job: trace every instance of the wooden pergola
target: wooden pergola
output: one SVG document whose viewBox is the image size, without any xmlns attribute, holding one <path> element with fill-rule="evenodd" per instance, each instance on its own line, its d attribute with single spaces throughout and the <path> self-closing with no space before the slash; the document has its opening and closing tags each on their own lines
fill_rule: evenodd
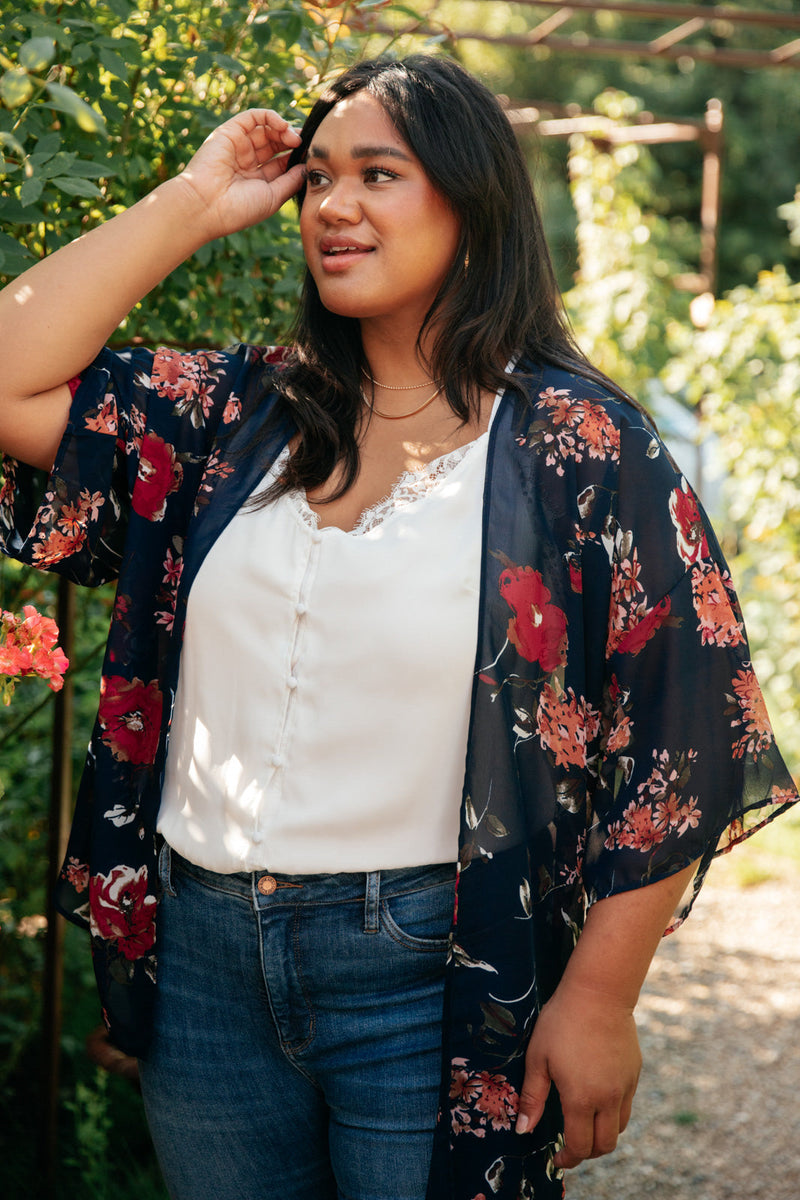
<svg viewBox="0 0 800 1200">
<path fill-rule="evenodd" d="M 532 26 L 528 32 L 489 33 L 450 26 L 439 15 L 439 0 L 435 0 L 419 22 L 402 18 L 395 22 L 377 21 L 372 27 L 377 32 L 443 37 L 454 42 L 473 40 L 523 49 L 545 47 L 554 52 L 591 56 L 700 61 L 737 69 L 784 68 L 800 69 L 800 14 L 711 4 L 626 2 L 596 3 L 591 0 L 572 0 L 566 5 L 539 0 L 482 0 L 482 3 L 531 10 Z M 657 33 L 649 27 L 637 40 L 624 40 L 574 27 L 579 18 L 596 17 L 615 13 L 648 25 L 664 25 Z M 754 29 L 775 30 L 776 46 L 760 51 L 748 45 L 748 36 Z"/>
</svg>

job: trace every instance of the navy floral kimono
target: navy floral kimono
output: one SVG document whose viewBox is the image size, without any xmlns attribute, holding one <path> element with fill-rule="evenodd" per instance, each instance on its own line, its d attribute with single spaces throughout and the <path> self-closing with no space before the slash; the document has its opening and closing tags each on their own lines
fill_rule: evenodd
<svg viewBox="0 0 800 1200">
<path fill-rule="evenodd" d="M 694 895 L 714 854 L 741 840 L 799 798 L 777 750 L 749 656 L 743 624 L 724 559 L 690 488 L 642 413 L 575 375 L 522 361 L 516 371 L 528 399 L 507 390 L 491 428 L 485 489 L 479 630 L 458 854 L 460 864 L 445 1010 L 442 1100 L 430 1176 L 429 1200 L 513 1200 L 562 1196 L 562 1181 L 551 1164 L 561 1120 L 555 1093 L 538 1128 L 520 1137 L 513 1132 L 527 1041 L 538 1011 L 558 983 L 591 902 L 662 879 L 698 860 Z M 77 383 L 69 423 L 50 478 L 7 459 L 0 508 L 6 553 L 85 585 L 118 579 L 99 704 L 57 899 L 64 914 L 89 930 L 104 1015 L 115 1043 L 132 1054 L 146 1053 L 156 983 L 158 885 L 156 824 L 189 588 L 207 551 L 290 437 L 291 426 L 271 420 L 280 355 L 244 346 L 231 353 L 103 352 Z"/>
</svg>

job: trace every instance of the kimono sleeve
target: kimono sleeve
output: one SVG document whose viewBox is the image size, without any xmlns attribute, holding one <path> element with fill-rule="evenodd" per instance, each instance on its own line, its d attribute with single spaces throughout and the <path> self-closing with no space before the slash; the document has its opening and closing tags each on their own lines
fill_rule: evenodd
<svg viewBox="0 0 800 1200">
<path fill-rule="evenodd" d="M 5 456 L 3 463 L 4 481 L 0 499 L 0 538 L 4 553 L 43 570 L 53 570 L 80 584 L 97 585 L 117 577 L 123 556 L 129 522 L 138 518 L 157 523 L 194 481 L 196 473 L 187 467 L 204 462 L 219 424 L 238 420 L 246 374 L 259 354 L 248 346 L 229 353 L 134 349 L 116 353 L 106 348 L 76 382 L 67 425 L 50 476 Z"/>
<path fill-rule="evenodd" d="M 607 611 L 601 726 L 593 818 L 588 829 L 583 874 L 590 901 L 654 882 L 697 861 L 692 895 L 680 917 L 685 916 L 713 857 L 754 832 L 798 798 L 794 784 L 775 744 L 765 704 L 751 664 L 744 623 L 728 569 L 715 536 L 695 495 L 652 432 L 641 426 L 623 430 L 616 501 L 590 551 L 605 579 L 610 565 L 610 604 Z"/>
</svg>

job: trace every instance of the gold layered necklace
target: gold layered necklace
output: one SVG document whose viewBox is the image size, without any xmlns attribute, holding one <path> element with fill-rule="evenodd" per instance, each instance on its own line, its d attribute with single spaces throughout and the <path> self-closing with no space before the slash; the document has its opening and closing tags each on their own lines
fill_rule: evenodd
<svg viewBox="0 0 800 1200">
<path fill-rule="evenodd" d="M 432 404 L 442 390 L 441 384 L 432 395 L 420 406 L 409 412 L 398 414 L 389 414 L 382 411 L 375 406 L 373 401 L 365 399 L 369 410 L 377 416 L 387 420 L 399 420 L 409 418 L 421 412 Z M 396 390 L 405 390 L 397 388 Z"/>
<path fill-rule="evenodd" d="M 365 402 L 372 413 L 385 420 L 400 420 L 412 417 L 423 411 L 432 404 L 442 391 L 442 385 L 439 385 L 431 396 L 419 406 L 409 412 L 398 414 L 388 414 L 377 408 L 372 400 L 368 400 L 364 395 Z M 412 385 L 387 385 L 375 380 L 367 370 L 362 368 L 362 373 L 374 386 L 393 391 L 405 391 L 418 390 L 433 382 L 428 380 Z"/>
</svg>

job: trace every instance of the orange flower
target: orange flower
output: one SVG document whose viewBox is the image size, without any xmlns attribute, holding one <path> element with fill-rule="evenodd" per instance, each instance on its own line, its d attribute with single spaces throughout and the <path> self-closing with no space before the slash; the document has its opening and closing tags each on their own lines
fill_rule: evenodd
<svg viewBox="0 0 800 1200">
<path fill-rule="evenodd" d="M 740 670 L 732 682 L 742 717 L 731 722 L 733 727 L 744 725 L 746 731 L 734 745 L 734 757 L 742 757 L 745 752 L 759 753 L 768 748 L 774 738 L 763 696 L 752 668 L 748 666 Z"/>
<path fill-rule="evenodd" d="M 1 612 L 0 625 L 0 676 L 15 677 L 38 676 L 46 680 L 52 690 L 59 691 L 63 685 L 63 675 L 69 664 L 61 648 L 56 644 L 59 634 L 55 621 L 42 615 L 31 605 L 25 605 L 22 618 L 10 612 Z M 10 679 L 3 689 L 4 704 L 9 704 L 14 688 Z"/>
<path fill-rule="evenodd" d="M 560 698 L 550 684 L 545 684 L 540 695 L 536 720 L 541 745 L 554 753 L 556 766 L 585 766 L 587 758 L 587 742 L 591 742 L 599 730 L 599 715 L 582 697 L 578 698 L 570 687 Z"/>
<path fill-rule="evenodd" d="M 601 407 L 584 402 L 582 419 L 578 427 L 578 433 L 585 439 L 588 449 L 590 458 L 605 458 L 611 451 L 612 457 L 619 451 L 620 443 L 620 437 L 619 432 L 606 413 Z"/>
<path fill-rule="evenodd" d="M 694 606 L 699 622 L 697 630 L 701 631 L 703 645 L 712 644 L 718 646 L 735 646 L 744 641 L 743 623 L 737 620 L 732 607 L 724 579 L 716 566 L 705 569 L 694 567 L 691 579 Z"/>
</svg>

